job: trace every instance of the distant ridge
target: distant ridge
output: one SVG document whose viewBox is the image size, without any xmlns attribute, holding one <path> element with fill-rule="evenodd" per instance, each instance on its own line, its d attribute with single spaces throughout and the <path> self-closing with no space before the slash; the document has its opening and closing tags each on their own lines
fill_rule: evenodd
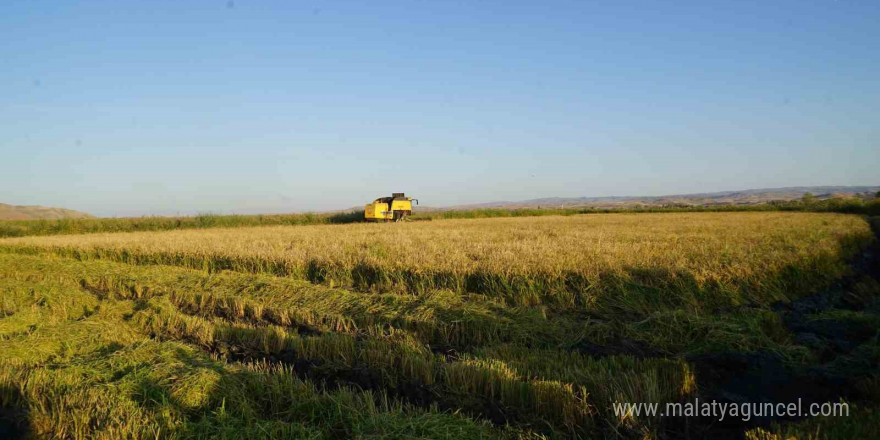
<svg viewBox="0 0 880 440">
<path fill-rule="evenodd" d="M 0 220 L 24 220 L 47 219 L 60 219 L 71 218 L 73 219 L 96 218 L 89 214 L 73 210 L 59 208 L 39 206 L 19 206 L 0 203 Z"/>
<path fill-rule="evenodd" d="M 861 196 L 862 197 L 872 197 L 880 190 L 880 186 L 812 186 L 810 187 L 791 187 L 754 189 L 706 193 L 680 194 L 660 196 L 617 196 L 595 197 L 549 197 L 512 202 L 504 201 L 457 205 L 438 209 L 457 210 L 488 208 L 502 208 L 507 209 L 544 207 L 549 208 L 565 207 L 570 208 L 588 207 L 607 208 L 640 205 L 656 206 L 673 205 L 705 206 L 722 205 L 747 205 L 765 203 L 773 201 L 788 201 L 802 198 L 808 191 L 818 199 Z"/>
</svg>

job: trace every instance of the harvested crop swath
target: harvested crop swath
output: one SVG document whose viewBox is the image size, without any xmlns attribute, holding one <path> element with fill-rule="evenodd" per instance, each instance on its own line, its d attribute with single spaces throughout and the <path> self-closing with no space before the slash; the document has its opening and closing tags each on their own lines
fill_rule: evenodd
<svg viewBox="0 0 880 440">
<path fill-rule="evenodd" d="M 536 353 L 500 348 L 505 362 L 492 357 L 465 356 L 457 359 L 431 353 L 427 347 L 403 334 L 361 337 L 336 334 L 305 336 L 274 326 L 259 327 L 231 324 L 218 320 L 187 316 L 176 311 L 172 304 L 151 300 L 149 305 L 132 319 L 148 333 L 167 339 L 189 341 L 212 351 L 236 358 L 279 360 L 291 365 L 305 377 L 322 382 L 351 383 L 363 388 L 390 390 L 393 394 L 411 402 L 426 405 L 432 402 L 450 410 L 460 410 L 501 423 L 532 427 L 541 431 L 587 436 L 599 431 L 595 418 L 598 408 L 606 408 L 612 399 L 622 400 L 648 397 L 657 402 L 679 402 L 694 390 L 693 377 L 684 363 L 664 360 L 642 360 L 626 357 L 592 361 L 586 357 L 553 350 L 538 352 L 544 367 L 540 379 L 529 366 L 535 362 Z M 656 431 L 660 419 L 640 420 L 623 418 L 615 422 L 616 429 L 638 432 Z M 583 375 L 576 378 L 581 384 L 572 384 L 564 371 L 573 366 Z M 523 375 L 513 365 L 523 365 Z M 612 379 L 614 369 L 619 369 L 617 379 Z"/>
<path fill-rule="evenodd" d="M 528 308 L 510 308 L 480 295 L 457 295 L 445 290 L 419 296 L 387 294 L 366 295 L 341 289 L 314 285 L 304 281 L 237 273 L 208 274 L 193 270 L 171 267 L 135 266 L 103 261 L 76 262 L 68 259 L 46 259 L 37 257 L 0 254 L 0 275 L 27 281 L 51 279 L 87 289 L 100 295 L 121 299 L 142 299 L 164 294 L 180 309 L 189 314 L 219 317 L 242 322 L 271 324 L 296 328 L 305 333 L 341 332 L 350 334 L 384 332 L 390 329 L 404 329 L 428 344 L 460 350 L 469 347 L 501 342 L 514 342 L 530 346 L 553 346 L 572 345 L 579 339 L 582 325 L 571 317 L 553 316 Z"/>
<path fill-rule="evenodd" d="M 704 366 L 730 359 L 770 359 L 808 372 L 827 371 L 855 379 L 860 395 L 876 395 L 878 380 L 871 367 L 877 363 L 876 314 L 866 309 L 880 295 L 877 282 L 868 275 L 845 284 L 848 260 L 873 239 L 863 218 L 830 214 L 732 213 L 710 214 L 619 215 L 458 220 L 397 224 L 242 228 L 167 232 L 0 239 L 0 429 L 6 429 L 5 413 L 25 423 L 11 428 L 15 434 L 76 439 L 237 438 L 598 438 L 665 439 L 714 435 L 713 424 L 614 411 L 619 402 L 682 403 L 713 389 Z M 831 283 L 850 309 L 802 312 L 799 323 L 817 331 L 843 329 L 859 338 L 847 353 L 827 362 L 828 348 L 814 349 L 793 333 L 788 310 L 804 309 L 802 301 L 833 297 L 829 292 L 785 304 Z M 743 429 L 752 439 L 826 430 L 827 422 Z M 852 422 L 836 423 L 830 430 L 838 434 L 869 432 Z"/>
<path fill-rule="evenodd" d="M 540 432 L 589 437 L 605 428 L 594 419 L 599 412 L 589 396 L 594 392 L 556 372 L 538 377 L 528 367 L 519 372 L 514 365 L 524 365 L 526 352 L 499 356 L 492 354 L 453 354 L 433 351 L 416 330 L 387 327 L 367 331 L 331 326 L 316 330 L 318 323 L 302 334 L 300 325 L 277 325 L 260 302 L 237 302 L 231 293 L 205 299 L 204 295 L 212 289 L 231 288 L 238 277 L 253 281 L 256 276 L 239 274 L 210 275 L 180 268 L 135 267 L 111 262 L 78 262 L 67 259 L 47 259 L 30 256 L 0 255 L 0 284 L 21 292 L 7 297 L 4 307 L 16 321 L 0 320 L 18 329 L 41 323 L 32 333 L 12 332 L 7 344 L 0 343 L 7 355 L 17 359 L 31 359 L 21 366 L 80 359 L 101 359 L 100 354 L 153 338 L 188 343 L 220 358 L 252 364 L 285 365 L 292 374 L 305 381 L 338 388 L 355 387 L 375 393 L 388 393 L 392 398 L 429 411 L 436 405 L 447 411 L 463 411 L 472 416 Z M 205 390 L 188 389 L 182 383 L 174 388 L 179 402 L 189 402 L 180 411 L 200 407 L 207 398 Z M 660 425 L 655 421 L 618 421 L 615 426 L 628 432 L 656 431 Z M 309 290 L 319 289 L 315 299 L 333 293 L 333 289 L 269 277 L 265 280 L 280 288 L 289 282 Z M 633 375 L 649 374 L 657 368 L 653 361 L 634 361 L 646 371 L 636 370 Z M 679 400 L 691 391 L 674 385 L 675 392 L 663 398 Z M 548 359 L 569 359 L 562 350 L 543 350 Z M 364 295 L 341 291 L 352 297 L 375 302 L 382 295 Z M 145 421 L 135 423 L 139 428 L 155 429 L 148 414 Z M 44 299 L 33 295 L 33 288 L 55 293 Z M 386 313 L 393 313 L 400 304 L 386 302 Z M 107 337 L 128 334 L 125 344 Z M 628 391 L 605 384 L 623 397 Z M 184 294 L 180 286 L 202 290 Z M 422 301 L 406 294 L 401 300 Z M 240 291 L 241 296 L 247 297 L 253 292 Z M 162 283 L 173 279 L 178 285 Z M 404 303 L 403 310 L 413 310 Z"/>
<path fill-rule="evenodd" d="M 517 438 L 529 431 L 500 429 L 459 415 L 442 413 L 426 405 L 414 406 L 388 395 L 383 389 L 365 391 L 347 386 L 330 387 L 301 378 L 287 365 L 268 362 L 228 362 L 191 344 L 150 338 L 141 328 L 145 305 L 168 299 L 158 294 L 146 299 L 118 299 L 62 281 L 41 280 L 38 273 L 20 272 L 21 278 L 0 276 L 4 315 L 0 320 L 0 419 L 5 434 L 49 438 L 93 439 L 220 438 L 381 438 L 414 435 L 429 438 Z M 188 322 L 164 320 L 165 326 L 206 341 L 215 334 L 206 327 L 193 324 L 201 318 L 187 317 Z M 334 337 L 343 343 L 308 343 L 310 357 L 331 359 L 345 344 L 345 335 Z M 226 339 L 252 343 L 263 330 L 236 332 L 231 325 L 216 333 Z M 6 414 L 16 416 L 8 425 Z M 333 341 L 331 334 L 321 341 Z"/>
</svg>

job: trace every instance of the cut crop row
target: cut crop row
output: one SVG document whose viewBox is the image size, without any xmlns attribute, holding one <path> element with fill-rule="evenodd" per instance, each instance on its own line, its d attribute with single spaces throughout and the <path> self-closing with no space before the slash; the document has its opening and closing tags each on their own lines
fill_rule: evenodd
<svg viewBox="0 0 880 440">
<path fill-rule="evenodd" d="M 0 272 L 21 279 L 42 279 L 46 277 L 80 285 L 100 295 L 111 295 L 120 299 L 147 298 L 156 295 L 167 296 L 181 310 L 191 314 L 222 317 L 231 320 L 278 325 L 297 328 L 303 332 L 340 332 L 352 334 L 404 329 L 422 341 L 438 348 L 464 350 L 470 347 L 505 342 L 513 342 L 531 346 L 572 346 L 580 336 L 583 325 L 569 317 L 557 315 L 549 316 L 540 310 L 507 307 L 477 295 L 460 296 L 446 290 L 419 297 L 389 294 L 365 295 L 341 289 L 317 286 L 301 281 L 235 273 L 212 274 L 172 267 L 134 267 L 118 263 L 93 261 L 79 263 L 68 259 L 51 259 L 28 256 L 0 255 Z"/>
<path fill-rule="evenodd" d="M 353 438 L 401 438 L 411 436 L 454 439 L 519 438 L 540 438 L 526 431 L 494 428 L 485 422 L 403 403 L 379 389 L 365 391 L 342 386 L 329 390 L 297 377 L 288 367 L 264 362 L 226 363 L 197 348 L 174 341 L 151 340 L 130 318 L 143 315 L 137 311 L 152 293 L 141 291 L 140 299 L 134 301 L 98 291 L 83 289 L 60 274 L 24 274 L 15 278 L 0 269 L 0 303 L 4 312 L 0 319 L 0 434 L 12 438 L 118 439 L 233 438 L 265 439 L 278 438 L 342 439 Z"/>
<path fill-rule="evenodd" d="M 513 366 L 523 355 L 510 356 L 504 361 L 489 357 L 469 356 L 459 359 L 434 354 L 423 345 L 405 334 L 397 333 L 385 336 L 358 337 L 333 333 L 317 336 L 303 336 L 279 327 L 256 327 L 184 315 L 162 298 L 155 298 L 148 309 L 140 311 L 133 319 L 145 330 L 165 338 L 186 340 L 234 359 L 269 359 L 293 365 L 295 370 L 314 380 L 351 382 L 365 388 L 390 390 L 400 396 L 424 405 L 438 404 L 449 409 L 462 408 L 471 413 L 503 423 L 511 423 L 552 432 L 587 435 L 601 429 L 596 422 L 597 404 L 604 413 L 610 410 L 610 400 L 643 397 L 643 385 L 666 388 L 665 394 L 659 391 L 651 396 L 666 400 L 679 400 L 693 391 L 693 376 L 680 362 L 650 359 L 641 360 L 630 358 L 589 361 L 586 357 L 552 351 L 546 362 L 566 362 L 576 357 L 584 375 L 580 380 L 585 386 L 554 379 L 561 376 L 549 368 L 541 374 L 528 369 L 522 375 Z M 615 429 L 628 429 L 634 432 L 657 430 L 658 421 L 624 419 L 614 422 Z M 628 374 L 621 374 L 622 382 L 607 381 L 610 368 L 628 366 Z M 600 399 L 588 404 L 588 395 Z"/>
<path fill-rule="evenodd" d="M 620 313 L 590 317 L 556 313 L 538 308 L 511 308 L 477 295 L 460 295 L 442 291 L 420 297 L 388 294 L 365 295 L 345 290 L 312 285 L 306 282 L 265 276 L 234 273 L 211 274 L 173 267 L 133 266 L 103 261 L 76 262 L 70 259 L 0 254 L 0 273 L 23 280 L 61 279 L 70 285 L 83 286 L 98 295 L 111 295 L 119 299 L 134 299 L 160 295 L 166 296 L 184 313 L 206 317 L 218 317 L 237 322 L 295 328 L 302 333 L 382 334 L 399 328 L 435 350 L 466 352 L 475 348 L 505 343 L 532 348 L 567 348 L 600 355 L 625 354 L 678 356 L 736 349 L 740 351 L 774 351 L 792 358 L 804 358 L 807 348 L 792 346 L 792 337 L 772 309 L 738 309 L 722 314 L 696 314 L 680 310 L 651 312 L 635 321 Z"/>
</svg>

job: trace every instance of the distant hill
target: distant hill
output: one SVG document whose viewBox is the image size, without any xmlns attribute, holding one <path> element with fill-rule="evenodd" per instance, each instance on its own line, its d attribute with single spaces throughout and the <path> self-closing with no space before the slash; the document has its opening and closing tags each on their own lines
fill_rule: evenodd
<svg viewBox="0 0 880 440">
<path fill-rule="evenodd" d="M 788 201 L 802 198 L 807 192 L 811 193 L 818 199 L 859 196 L 864 197 L 872 197 L 880 190 L 880 186 L 815 186 L 813 187 L 797 187 L 754 189 L 749 190 L 657 196 L 620 196 L 598 197 L 551 197 L 512 202 L 504 201 L 452 206 L 440 209 L 459 210 L 490 208 L 515 209 L 520 208 L 579 208 L 584 207 L 609 208 L 639 206 L 662 206 L 675 205 L 698 206 L 729 205 L 748 205 L 764 203 L 772 201 Z M 432 208 L 419 209 L 425 211 Z"/>
<path fill-rule="evenodd" d="M 60 208 L 37 206 L 19 206 L 0 203 L 0 220 L 22 220 L 45 219 L 54 219 L 73 218 L 77 219 L 88 218 L 96 218 L 89 214 L 73 210 Z"/>
</svg>

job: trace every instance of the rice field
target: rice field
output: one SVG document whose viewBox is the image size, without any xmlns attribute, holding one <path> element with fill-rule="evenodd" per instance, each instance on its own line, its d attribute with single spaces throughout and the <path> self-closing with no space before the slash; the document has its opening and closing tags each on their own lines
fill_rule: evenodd
<svg viewBox="0 0 880 440">
<path fill-rule="evenodd" d="M 247 228 L 76 236 L 32 237 L 0 240 L 1 247 L 21 251 L 53 252 L 82 259 L 101 258 L 138 264 L 165 264 L 216 271 L 223 270 L 272 274 L 362 290 L 420 294 L 440 289 L 497 296 L 512 305 L 535 306 L 542 305 L 586 310 L 609 293 L 618 297 L 634 290 L 663 289 L 665 301 L 687 301 L 700 292 L 713 292 L 707 300 L 733 306 L 748 301 L 778 300 L 800 287 L 806 289 L 839 276 L 845 267 L 841 259 L 856 251 L 846 240 L 862 241 L 871 234 L 867 223 L 855 216 L 825 214 L 757 213 L 717 213 L 709 214 L 616 214 L 589 216 L 488 219 L 403 224 L 398 227 L 370 224 L 323 226 Z"/>
<path fill-rule="evenodd" d="M 810 438 L 825 431 L 866 435 L 876 426 L 880 352 L 876 308 L 880 284 L 855 263 L 875 242 L 870 223 L 861 216 L 825 213 L 733 212 L 725 213 L 640 213 L 444 220 L 405 223 L 273 226 L 0 238 L 0 431 L 36 438 L 511 438 L 638 438 L 723 437 L 724 432 L 710 422 L 614 413 L 613 402 L 678 402 L 717 395 L 721 383 L 708 365 L 720 356 L 770 357 L 793 375 L 819 366 L 847 378 L 835 395 L 858 403 L 855 419 L 737 427 L 737 438 Z M 794 325 L 848 329 L 852 348 L 819 347 Z M 794 304 L 837 290 L 847 305 L 804 315 L 793 325 Z"/>
</svg>

